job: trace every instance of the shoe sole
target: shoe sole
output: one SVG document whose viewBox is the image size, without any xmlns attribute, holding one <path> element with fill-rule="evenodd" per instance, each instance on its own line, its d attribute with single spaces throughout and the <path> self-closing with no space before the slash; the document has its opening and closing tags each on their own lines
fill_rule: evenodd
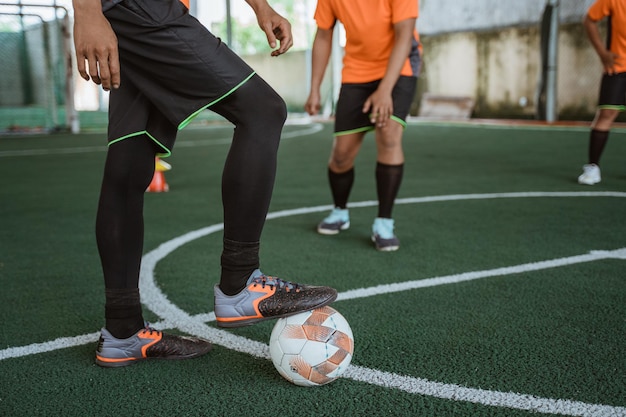
<svg viewBox="0 0 626 417">
<path fill-rule="evenodd" d="M 222 322 L 216 321 L 218 327 L 223 328 L 232 328 L 243 327 L 255 324 L 263 321 L 282 318 L 291 316 L 302 313 L 308 311 L 314 310 L 328 305 L 335 301 L 337 297 L 337 293 L 334 296 L 323 302 L 313 307 L 303 310 L 267 317 L 254 318 L 235 321 Z"/>
<path fill-rule="evenodd" d="M 95 363 L 101 367 L 110 368 L 115 368 L 129 366 L 141 362 L 148 360 L 180 360 L 191 359 L 202 356 L 207 353 L 212 349 L 210 348 L 205 351 L 199 352 L 183 356 L 184 355 L 165 357 L 157 357 L 135 358 L 129 358 L 126 360 L 118 360 L 114 359 L 110 361 L 105 358 L 99 360 L 97 355 L 96 358 Z"/>
<path fill-rule="evenodd" d="M 344 231 L 350 228 L 350 224 L 351 223 L 347 222 L 338 229 L 331 229 L 317 228 L 317 232 L 320 234 L 325 235 L 335 235 L 340 233 L 340 231 Z"/>
<path fill-rule="evenodd" d="M 376 247 L 376 250 L 383 252 L 387 252 L 396 251 L 399 249 L 399 246 L 389 246 L 385 247 Z"/>
<path fill-rule="evenodd" d="M 578 180 L 578 183 L 582 185 L 593 185 L 597 184 L 601 182 L 601 180 L 593 181 Z"/>
<path fill-rule="evenodd" d="M 388 252 L 395 251 L 399 249 L 399 245 L 395 245 L 385 246 L 384 247 L 376 245 L 376 239 L 374 235 L 373 237 L 372 235 L 371 240 L 375 245 L 376 250 L 379 251 L 384 252 Z"/>
</svg>

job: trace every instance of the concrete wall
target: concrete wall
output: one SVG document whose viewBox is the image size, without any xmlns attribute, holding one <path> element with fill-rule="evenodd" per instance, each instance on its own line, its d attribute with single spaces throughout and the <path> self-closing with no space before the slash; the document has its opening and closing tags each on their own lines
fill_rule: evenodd
<svg viewBox="0 0 626 417">
<path fill-rule="evenodd" d="M 463 32 L 423 37 L 425 56 L 424 70 L 420 81 L 422 90 L 433 94 L 470 96 L 476 100 L 475 117 L 532 117 L 535 113 L 536 97 L 542 63 L 539 50 L 540 34 L 536 26 L 502 29 L 497 31 Z M 558 49 L 557 102 L 559 115 L 563 118 L 590 118 L 595 111 L 602 68 L 598 58 L 583 32 L 580 23 L 561 26 Z"/>
<path fill-rule="evenodd" d="M 481 30 L 490 30 L 494 28 L 532 24 L 539 21 L 548 0 L 420 0 L 420 16 L 418 22 L 418 28 L 421 34 L 429 35 L 454 32 L 461 32 Z M 559 0 L 559 11 L 560 21 L 566 23 L 579 22 L 583 14 L 594 0 Z"/>
<path fill-rule="evenodd" d="M 536 96 L 541 66 L 539 29 L 536 25 L 488 31 L 456 32 L 422 37 L 425 52 L 423 70 L 418 86 L 418 91 L 411 114 L 417 115 L 421 95 L 425 92 L 448 96 L 468 96 L 477 101 L 473 117 L 534 117 L 536 109 Z M 602 68 L 579 23 L 573 23 L 568 25 L 562 25 L 559 40 L 557 86 L 557 101 L 559 118 L 586 120 L 592 117 L 595 109 Z M 309 90 L 310 68 L 308 51 L 291 51 L 285 55 L 272 58 L 268 54 L 243 57 L 247 62 L 283 96 L 291 112 L 301 112 Z M 331 76 L 327 73 L 321 93 L 328 101 L 331 97 Z"/>
</svg>

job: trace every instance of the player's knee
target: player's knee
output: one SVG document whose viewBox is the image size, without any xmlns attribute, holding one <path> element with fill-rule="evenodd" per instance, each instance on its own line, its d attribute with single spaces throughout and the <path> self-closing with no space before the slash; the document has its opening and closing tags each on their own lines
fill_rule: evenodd
<svg viewBox="0 0 626 417">
<path fill-rule="evenodd" d="M 154 154 L 151 147 L 141 146 L 138 142 L 142 139 L 126 139 L 113 144 L 109 148 L 104 171 L 104 179 L 108 184 L 120 189 L 145 191 L 152 178 L 154 170 Z"/>
<path fill-rule="evenodd" d="M 247 106 L 253 106 L 255 111 L 246 112 L 244 117 L 248 117 L 252 118 L 254 123 L 261 122 L 282 127 L 287 117 L 287 110 L 286 103 L 279 94 L 259 77 L 255 75 L 239 89 L 238 94 L 241 103 L 245 102 Z"/>
<path fill-rule="evenodd" d="M 402 134 L 402 126 L 394 121 L 391 121 L 382 127 L 378 127 L 377 130 L 376 139 L 378 146 L 387 149 L 401 148 Z"/>
<path fill-rule="evenodd" d="M 283 125 L 286 120 L 287 116 L 287 107 L 285 101 L 277 93 L 273 92 L 273 94 L 269 95 L 264 103 L 260 103 L 262 108 L 260 112 L 264 115 L 265 118 L 270 120 L 277 124 Z"/>
<path fill-rule="evenodd" d="M 333 152 L 330 159 L 329 164 L 330 169 L 334 172 L 340 173 L 349 170 L 353 166 L 354 160 L 351 154 L 338 152 Z"/>
</svg>

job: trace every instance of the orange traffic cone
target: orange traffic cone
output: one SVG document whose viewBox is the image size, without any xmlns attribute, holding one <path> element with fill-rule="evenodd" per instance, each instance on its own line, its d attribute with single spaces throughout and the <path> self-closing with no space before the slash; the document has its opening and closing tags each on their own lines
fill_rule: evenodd
<svg viewBox="0 0 626 417">
<path fill-rule="evenodd" d="M 165 180 L 164 171 L 171 170 L 171 165 L 161 160 L 160 158 L 156 157 L 155 160 L 155 170 L 153 178 L 151 182 L 146 191 L 147 192 L 165 192 L 169 191 L 169 186 Z"/>
</svg>

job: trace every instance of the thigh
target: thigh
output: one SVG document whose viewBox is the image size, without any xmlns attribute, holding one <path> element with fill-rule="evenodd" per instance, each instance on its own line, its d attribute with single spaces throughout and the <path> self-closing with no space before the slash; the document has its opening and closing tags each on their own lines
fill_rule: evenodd
<svg viewBox="0 0 626 417">
<path fill-rule="evenodd" d="M 375 125 L 371 121 L 368 114 L 362 111 L 363 106 L 368 97 L 375 91 L 381 81 L 379 80 L 367 83 L 355 84 L 342 84 L 336 110 L 335 135 L 342 134 L 371 131 L 375 129 Z M 401 76 L 396 83 L 392 91 L 392 95 L 394 110 L 391 119 L 403 126 L 406 126 L 406 119 L 409 113 L 415 94 L 417 81 L 416 77 Z"/>
<path fill-rule="evenodd" d="M 166 118 L 179 129 L 185 126 L 193 116 L 224 98 L 253 75 L 254 71 L 222 42 L 193 17 L 189 15 L 187 9 L 177 0 L 125 0 L 105 13 L 117 36 L 122 72 L 122 84 L 128 78 Z"/>
<path fill-rule="evenodd" d="M 377 88 L 379 81 L 374 82 L 353 84 L 342 84 L 335 112 L 335 135 L 339 135 L 343 136 L 355 133 L 371 131 L 374 127 L 370 120 L 368 114 L 362 112 L 364 103 L 367 99 Z"/>
<path fill-rule="evenodd" d="M 406 126 L 406 119 L 409 114 L 411 106 L 415 97 L 417 82 L 417 77 L 401 76 L 396 83 L 392 92 L 394 111 L 393 110 L 392 120 L 394 120 L 403 126 Z"/>
<path fill-rule="evenodd" d="M 621 111 L 626 110 L 626 72 L 612 75 L 604 74 L 601 83 L 598 106 L 601 109 L 607 109 Z"/>
</svg>

